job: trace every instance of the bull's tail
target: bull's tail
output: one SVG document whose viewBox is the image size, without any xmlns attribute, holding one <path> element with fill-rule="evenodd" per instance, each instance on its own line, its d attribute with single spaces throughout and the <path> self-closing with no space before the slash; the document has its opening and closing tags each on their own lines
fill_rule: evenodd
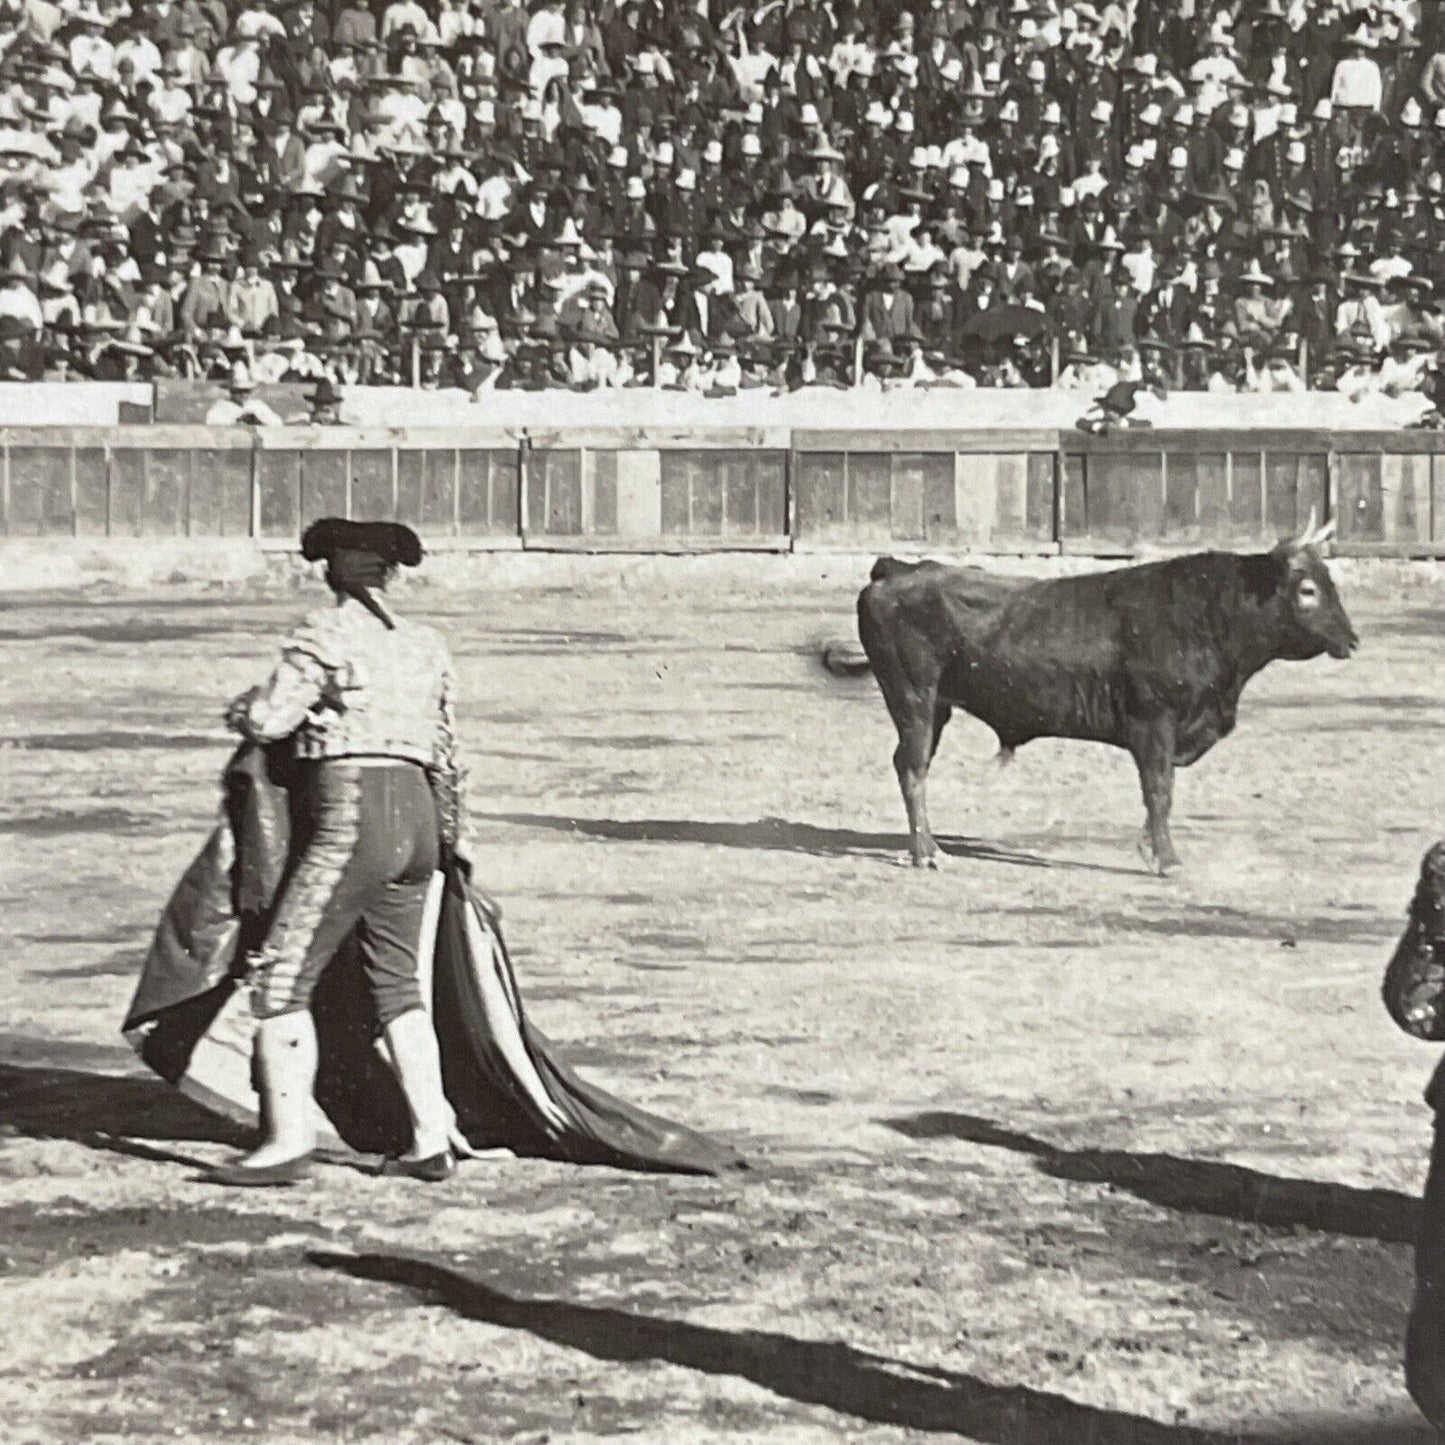
<svg viewBox="0 0 1445 1445">
<path fill-rule="evenodd" d="M 872 670 L 872 665 L 866 655 L 856 643 L 846 639 L 836 638 L 824 640 L 819 646 L 819 657 L 825 669 L 835 677 L 858 677 L 868 675 Z"/>
<path fill-rule="evenodd" d="M 825 640 L 819 647 L 820 659 L 828 673 L 838 677 L 860 677 L 875 671 L 872 659 L 879 627 L 876 611 L 880 600 L 875 590 L 876 585 L 916 570 L 921 564 L 905 562 L 892 557 L 879 557 L 870 571 L 870 583 L 862 591 L 858 600 L 858 618 L 861 646 L 842 639 Z"/>
</svg>

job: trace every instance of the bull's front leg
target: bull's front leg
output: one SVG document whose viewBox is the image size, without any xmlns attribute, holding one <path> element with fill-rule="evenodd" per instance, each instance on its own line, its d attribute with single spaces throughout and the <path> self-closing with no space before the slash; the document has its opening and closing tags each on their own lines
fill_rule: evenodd
<svg viewBox="0 0 1445 1445">
<path fill-rule="evenodd" d="M 1181 864 L 1173 845 L 1170 828 L 1174 774 L 1175 726 L 1172 715 L 1164 714 L 1131 723 L 1128 747 L 1137 765 L 1146 812 L 1146 824 L 1140 844 L 1140 852 L 1152 869 L 1162 876 Z"/>
</svg>

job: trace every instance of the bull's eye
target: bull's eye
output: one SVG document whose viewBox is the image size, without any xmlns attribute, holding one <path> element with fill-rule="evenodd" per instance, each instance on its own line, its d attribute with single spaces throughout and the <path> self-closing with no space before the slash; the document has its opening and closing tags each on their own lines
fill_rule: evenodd
<svg viewBox="0 0 1445 1445">
<path fill-rule="evenodd" d="M 1299 583 L 1296 594 L 1297 605 L 1303 610 L 1311 610 L 1319 606 L 1320 596 L 1318 585 L 1312 579 L 1306 578 Z"/>
</svg>

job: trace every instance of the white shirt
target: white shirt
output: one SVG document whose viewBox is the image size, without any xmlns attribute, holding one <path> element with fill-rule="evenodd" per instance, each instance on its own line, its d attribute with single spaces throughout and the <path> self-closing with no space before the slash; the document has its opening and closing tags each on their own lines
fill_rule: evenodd
<svg viewBox="0 0 1445 1445">
<path fill-rule="evenodd" d="M 484 181 L 476 189 L 476 205 L 478 214 L 483 220 L 494 221 L 504 217 L 511 212 L 514 189 L 512 182 L 499 172 Z"/>
<path fill-rule="evenodd" d="M 389 38 L 401 28 L 412 28 L 418 35 L 425 36 L 431 29 L 431 23 L 424 8 L 414 0 L 396 0 L 386 10 L 383 18 L 381 34 L 383 39 Z"/>
<path fill-rule="evenodd" d="M 23 282 L 11 281 L 0 286 L 0 317 L 10 318 L 28 323 L 38 331 L 44 324 L 44 317 L 38 297 Z"/>
<path fill-rule="evenodd" d="M 216 73 L 225 81 L 232 99 L 239 105 L 253 105 L 257 95 L 257 82 L 260 70 L 260 60 L 259 53 L 254 43 L 248 42 L 223 48 L 216 57 Z"/>
<path fill-rule="evenodd" d="M 1379 65 L 1367 56 L 1349 56 L 1337 63 L 1332 82 L 1330 98 L 1336 107 L 1379 110 L 1383 94 L 1383 83 Z"/>
<path fill-rule="evenodd" d="M 544 44 L 566 45 L 566 24 L 562 15 L 552 10 L 544 9 L 538 11 L 529 22 L 527 33 L 527 45 L 529 50 L 536 56 Z"/>
<path fill-rule="evenodd" d="M 991 178 L 993 174 L 990 147 L 977 135 L 969 137 L 957 137 L 947 142 L 942 151 L 943 166 L 950 171 L 960 166 L 977 167 L 984 176 Z"/>
<path fill-rule="evenodd" d="M 262 400 L 252 398 L 240 404 L 228 397 L 213 403 L 206 413 L 205 424 L 209 426 L 227 426 L 244 424 L 265 425 L 282 425 L 282 418 Z"/>
<path fill-rule="evenodd" d="M 718 278 L 713 290 L 714 294 L 721 295 L 730 294 L 734 289 L 734 269 L 732 259 L 723 250 L 700 250 L 696 257 L 696 265 L 710 271 Z"/>
<path fill-rule="evenodd" d="M 108 80 L 114 78 L 114 47 L 104 37 L 84 33 L 75 37 L 71 42 L 69 51 L 72 73 L 76 75 L 89 75 Z"/>
<path fill-rule="evenodd" d="M 117 68 L 123 60 L 129 59 L 134 69 L 134 78 L 138 80 L 151 78 L 158 72 L 162 62 L 162 56 L 156 45 L 147 36 L 131 36 L 115 48 L 114 58 Z"/>
</svg>

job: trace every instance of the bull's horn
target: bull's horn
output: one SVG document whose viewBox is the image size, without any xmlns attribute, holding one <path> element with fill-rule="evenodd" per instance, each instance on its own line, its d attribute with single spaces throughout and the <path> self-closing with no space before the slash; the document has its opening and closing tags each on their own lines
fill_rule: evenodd
<svg viewBox="0 0 1445 1445">
<path fill-rule="evenodd" d="M 1334 535 L 1336 528 L 1336 521 L 1332 518 L 1321 526 L 1311 539 L 1313 544 L 1319 544 L 1327 541 Z"/>
<path fill-rule="evenodd" d="M 1294 544 L 1296 548 L 1308 546 L 1314 541 L 1317 523 L 1317 509 L 1312 507 L 1306 527 Z"/>
</svg>

